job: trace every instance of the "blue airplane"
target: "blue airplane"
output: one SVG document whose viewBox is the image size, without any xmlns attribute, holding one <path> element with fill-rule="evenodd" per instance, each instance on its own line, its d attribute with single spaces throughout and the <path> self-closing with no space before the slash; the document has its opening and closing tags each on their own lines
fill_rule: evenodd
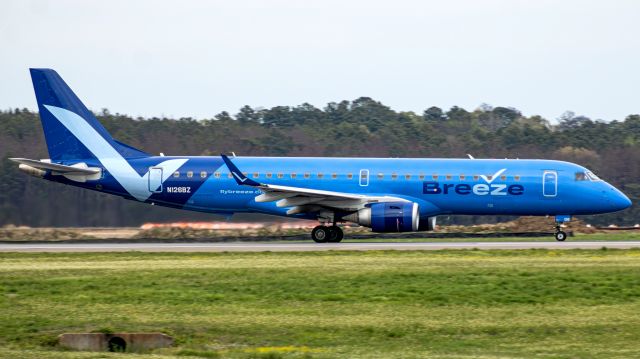
<svg viewBox="0 0 640 359">
<path fill-rule="evenodd" d="M 118 141 L 112 137 L 53 69 L 30 69 L 31 75 L 50 158 L 41 160 L 12 158 L 23 172 L 44 179 L 110 194 L 154 205 L 226 215 L 242 212 L 260 213 L 295 218 L 318 220 L 321 224 L 313 229 L 311 236 L 315 242 L 340 242 L 344 235 L 338 223 L 349 222 L 369 227 L 375 232 L 405 232 L 434 230 L 436 216 L 453 214 L 476 215 L 525 215 L 556 216 L 555 238 L 560 241 L 566 240 L 566 233 L 561 230 L 561 223 L 569 221 L 573 215 L 597 214 L 622 210 L 631 206 L 631 200 L 620 191 L 585 168 L 573 163 L 549 160 L 457 159 L 345 158 L 290 157 L 182 156 L 154 156 Z"/>
</svg>

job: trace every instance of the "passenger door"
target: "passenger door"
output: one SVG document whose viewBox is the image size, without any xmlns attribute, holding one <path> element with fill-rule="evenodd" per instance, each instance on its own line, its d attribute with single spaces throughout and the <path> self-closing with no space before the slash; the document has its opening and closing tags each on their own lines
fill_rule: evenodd
<svg viewBox="0 0 640 359">
<path fill-rule="evenodd" d="M 543 174 L 543 196 L 552 198 L 557 196 L 558 176 L 556 171 L 549 170 L 545 170 Z"/>
</svg>

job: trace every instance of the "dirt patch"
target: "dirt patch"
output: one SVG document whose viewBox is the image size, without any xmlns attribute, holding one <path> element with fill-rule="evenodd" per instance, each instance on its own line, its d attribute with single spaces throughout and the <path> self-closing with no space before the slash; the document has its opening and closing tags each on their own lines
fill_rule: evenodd
<svg viewBox="0 0 640 359">
<path fill-rule="evenodd" d="M 475 233 L 498 232 L 553 232 L 555 225 L 554 217 L 530 216 L 524 216 L 512 221 L 493 224 L 486 224 L 467 226 L 445 226 L 439 227 L 437 231 L 452 233 L 459 233 L 468 232 Z M 596 233 L 606 233 L 606 231 L 590 226 L 578 219 L 572 219 L 572 221 L 562 225 L 563 230 L 568 232 L 583 233 L 587 234 Z"/>
<path fill-rule="evenodd" d="M 239 238 L 256 237 L 273 238 L 299 236 L 301 235 L 308 236 L 311 229 L 303 228 L 284 228 L 277 226 L 267 226 L 262 228 L 244 229 L 208 229 L 186 228 L 173 228 L 167 227 L 142 230 L 132 238 L 137 239 L 187 239 L 210 238 Z M 363 227 L 353 227 L 347 226 L 342 228 L 346 234 L 359 234 L 370 233 L 370 229 Z"/>
<path fill-rule="evenodd" d="M 68 240 L 86 238 L 91 236 L 84 235 L 76 229 L 56 228 L 36 228 L 22 227 L 6 226 L 1 228 L 0 229 L 0 240 L 13 241 L 27 241 L 40 240 L 44 239 L 57 241 L 62 240 Z"/>
<path fill-rule="evenodd" d="M 25 241 L 86 241 L 90 242 L 99 240 L 120 242 L 125 241 L 139 242 L 150 241 L 193 240 L 224 241 L 263 240 L 267 241 L 307 239 L 312 227 L 290 227 L 285 224 L 263 223 L 253 223 L 245 228 L 229 228 L 222 223 L 212 223 L 215 225 L 219 224 L 221 228 L 214 228 L 182 226 L 176 227 L 169 224 L 143 229 L 130 227 L 116 228 L 38 228 L 7 226 L 0 228 L 0 241 L 18 242 Z M 426 233 L 421 231 L 422 235 L 465 235 L 497 233 L 497 234 L 520 233 L 549 233 L 553 232 L 555 224 L 553 217 L 521 217 L 513 221 L 494 224 L 487 224 L 467 226 L 438 226 L 436 232 Z M 575 219 L 563 226 L 564 230 L 568 232 L 591 234 L 592 233 L 608 233 L 609 231 L 589 226 L 580 220 Z M 372 238 L 381 235 L 372 232 L 366 227 L 346 226 L 342 228 L 348 238 Z M 406 233 L 402 235 L 408 238 L 413 233 Z"/>
</svg>

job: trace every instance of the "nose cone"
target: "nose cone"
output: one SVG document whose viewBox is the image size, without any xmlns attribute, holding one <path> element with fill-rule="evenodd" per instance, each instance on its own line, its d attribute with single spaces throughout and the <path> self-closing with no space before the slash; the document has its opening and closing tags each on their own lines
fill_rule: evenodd
<svg viewBox="0 0 640 359">
<path fill-rule="evenodd" d="M 623 210 L 630 207 L 632 204 L 631 200 L 623 193 L 614 187 L 612 185 L 612 190 L 608 197 L 612 207 L 614 211 L 618 211 Z"/>
</svg>

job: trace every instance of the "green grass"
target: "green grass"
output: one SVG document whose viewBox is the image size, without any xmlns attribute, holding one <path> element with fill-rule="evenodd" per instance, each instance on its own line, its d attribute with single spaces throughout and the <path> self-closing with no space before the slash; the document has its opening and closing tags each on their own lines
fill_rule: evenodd
<svg viewBox="0 0 640 359">
<path fill-rule="evenodd" d="M 566 358 L 636 358 L 640 352 L 640 250 L 564 250 L 482 251 L 273 253 L 76 253 L 72 254 L 0 253 L 0 356 L 27 358 L 166 357 L 243 358 L 425 358 L 510 358 L 533 357 Z M 67 352 L 55 345 L 59 333 L 82 331 L 162 331 L 177 338 L 176 347 L 139 355 Z"/>
</svg>

